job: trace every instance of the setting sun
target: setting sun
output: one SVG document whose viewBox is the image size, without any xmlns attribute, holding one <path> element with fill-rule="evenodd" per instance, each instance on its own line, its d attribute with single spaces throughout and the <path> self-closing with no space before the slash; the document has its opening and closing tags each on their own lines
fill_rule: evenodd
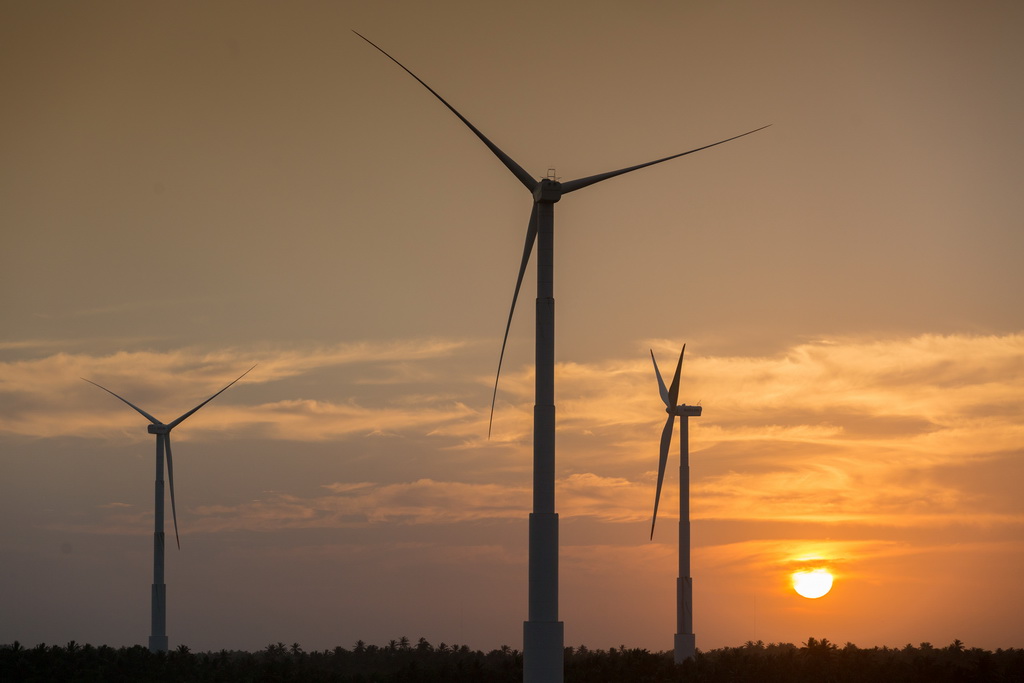
<svg viewBox="0 0 1024 683">
<path fill-rule="evenodd" d="M 792 574 L 792 581 L 795 591 L 800 595 L 806 598 L 819 598 L 825 595 L 831 590 L 833 583 L 833 576 L 825 569 L 818 569 L 798 571 Z"/>
</svg>

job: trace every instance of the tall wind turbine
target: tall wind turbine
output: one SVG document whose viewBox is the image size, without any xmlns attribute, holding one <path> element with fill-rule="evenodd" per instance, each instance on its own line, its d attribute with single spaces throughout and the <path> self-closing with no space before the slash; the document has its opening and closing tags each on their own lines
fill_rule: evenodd
<svg viewBox="0 0 1024 683">
<path fill-rule="evenodd" d="M 166 451 L 166 464 L 176 541 L 180 550 L 180 541 L 178 534 L 173 477 L 173 465 L 170 441 L 170 431 L 251 371 L 254 366 L 209 398 L 171 422 L 165 424 L 119 395 L 92 381 L 81 378 L 119 399 L 149 420 L 148 433 L 156 435 L 156 460 L 153 581 L 151 595 L 151 634 L 149 638 L 149 651 L 154 652 L 165 652 L 168 648 L 168 638 L 166 634 L 166 587 L 164 579 L 164 456 Z"/>
<path fill-rule="evenodd" d="M 678 568 L 676 605 L 677 609 L 677 625 L 674 640 L 674 659 L 677 664 L 695 656 L 695 638 L 692 625 L 692 579 L 690 575 L 689 469 L 688 430 L 688 418 L 701 416 L 702 406 L 677 405 L 681 369 L 685 347 L 684 343 L 671 385 L 666 388 L 652 350 L 651 355 L 659 386 L 661 398 L 665 404 L 668 415 L 661 437 L 659 466 L 651 534 L 653 540 L 654 530 L 675 418 L 680 416 L 680 488 L 678 546 Z"/>
<path fill-rule="evenodd" d="M 637 165 L 561 183 L 551 178 L 536 180 L 516 162 L 492 142 L 441 96 L 405 66 L 370 40 L 354 32 L 414 78 L 467 126 L 533 196 L 533 206 L 526 233 L 525 243 L 500 354 L 491 409 L 492 419 L 500 369 L 516 303 L 534 243 L 538 242 L 536 325 L 533 509 L 529 522 L 529 579 L 528 620 L 524 624 L 524 682 L 529 683 L 563 681 L 563 623 L 558 620 L 558 517 L 555 511 L 555 408 L 553 399 L 554 371 L 553 225 L 554 205 L 564 195 L 614 177 L 715 146 L 750 134 L 767 126 L 701 147 Z"/>
</svg>

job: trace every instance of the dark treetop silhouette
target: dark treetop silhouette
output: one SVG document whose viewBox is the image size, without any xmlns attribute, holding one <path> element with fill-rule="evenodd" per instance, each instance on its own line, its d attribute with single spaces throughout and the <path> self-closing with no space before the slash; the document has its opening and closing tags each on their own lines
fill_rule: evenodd
<svg viewBox="0 0 1024 683">
<path fill-rule="evenodd" d="M 0 681 L 43 681 L 88 680 L 175 683 L 182 681 L 330 681 L 340 683 L 439 681 L 446 683 L 512 683 L 522 678 L 522 653 L 506 646 L 486 652 L 463 645 L 433 645 L 421 637 L 414 646 L 376 645 L 358 641 L 349 649 L 304 650 L 297 642 L 289 646 L 279 641 L 258 651 L 193 652 L 183 644 L 170 653 L 151 654 L 140 646 L 115 648 L 68 642 L 66 646 L 41 644 L 27 648 L 18 642 L 0 646 Z M 565 648 L 566 680 L 579 683 L 672 682 L 732 683 L 736 681 L 784 681 L 794 683 L 899 681 L 903 683 L 962 683 L 968 681 L 1024 681 L 1024 650 L 1011 648 L 992 651 L 966 646 L 958 640 L 943 648 L 926 643 L 894 649 L 886 647 L 860 648 L 848 642 L 843 648 L 824 639 L 809 637 L 804 644 L 748 642 L 744 645 L 699 652 L 693 661 L 675 665 L 669 653 L 636 648 L 591 649 L 584 646 Z"/>
</svg>

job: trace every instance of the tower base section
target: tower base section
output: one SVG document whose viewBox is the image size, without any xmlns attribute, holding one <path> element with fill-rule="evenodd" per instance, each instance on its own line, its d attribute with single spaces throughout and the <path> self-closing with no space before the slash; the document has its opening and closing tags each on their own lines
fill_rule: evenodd
<svg viewBox="0 0 1024 683">
<path fill-rule="evenodd" d="M 151 626 L 149 640 L 149 651 L 154 652 L 166 652 L 168 648 L 168 638 L 166 634 L 166 587 L 161 578 L 159 583 L 152 583 L 151 588 Z M 162 545 L 162 533 L 157 536 Z M 154 575 L 158 574 L 155 568 Z"/>
<path fill-rule="evenodd" d="M 564 664 L 564 625 L 562 621 L 553 622 L 525 621 L 524 626 L 524 683 L 562 683 Z"/>
<path fill-rule="evenodd" d="M 674 639 L 674 660 L 676 664 L 682 664 L 686 659 L 695 657 L 695 634 L 675 634 Z"/>
</svg>

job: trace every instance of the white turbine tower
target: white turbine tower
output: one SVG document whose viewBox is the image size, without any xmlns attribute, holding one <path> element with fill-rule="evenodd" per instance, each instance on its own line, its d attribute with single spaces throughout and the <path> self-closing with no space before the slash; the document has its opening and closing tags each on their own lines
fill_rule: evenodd
<svg viewBox="0 0 1024 683">
<path fill-rule="evenodd" d="M 695 656 L 695 638 L 692 622 L 692 579 L 690 575 L 689 467 L 688 432 L 688 418 L 701 416 L 702 406 L 677 405 L 681 370 L 685 348 L 684 343 L 671 385 L 667 390 L 652 351 L 651 355 L 659 386 L 661 398 L 665 404 L 668 415 L 661 437 L 659 466 L 651 534 L 653 540 L 654 530 L 675 418 L 680 417 L 680 489 L 678 547 L 678 560 L 676 633 L 674 639 L 674 661 L 680 663 Z"/>
<path fill-rule="evenodd" d="M 168 638 L 166 632 L 166 587 L 164 579 L 164 456 L 166 451 L 166 464 L 176 541 L 180 550 L 180 543 L 177 524 L 173 476 L 173 465 L 170 441 L 170 431 L 251 371 L 255 365 L 235 380 L 194 408 L 167 424 L 161 422 L 154 417 L 117 394 L 90 380 L 81 378 L 119 399 L 150 421 L 147 432 L 156 436 L 156 460 L 153 581 L 151 595 L 151 634 L 149 638 L 149 651 L 154 652 L 163 652 L 168 650 Z"/>
<path fill-rule="evenodd" d="M 534 243 L 538 243 L 536 321 L 533 508 L 529 522 L 529 580 L 528 619 L 524 624 L 524 682 L 529 683 L 550 683 L 563 681 L 563 623 L 558 620 L 558 516 L 555 510 L 555 439 L 554 370 L 553 228 L 554 205 L 564 195 L 614 177 L 715 146 L 761 130 L 766 126 L 721 141 L 645 163 L 561 183 L 551 178 L 536 180 L 516 162 L 493 143 L 433 89 L 396 59 L 361 34 L 354 33 L 377 49 L 421 84 L 467 126 L 526 188 L 533 196 L 533 206 L 526 234 L 525 244 L 505 331 L 492 400 L 491 413 L 492 418 L 501 364 L 517 299 Z"/>
</svg>

